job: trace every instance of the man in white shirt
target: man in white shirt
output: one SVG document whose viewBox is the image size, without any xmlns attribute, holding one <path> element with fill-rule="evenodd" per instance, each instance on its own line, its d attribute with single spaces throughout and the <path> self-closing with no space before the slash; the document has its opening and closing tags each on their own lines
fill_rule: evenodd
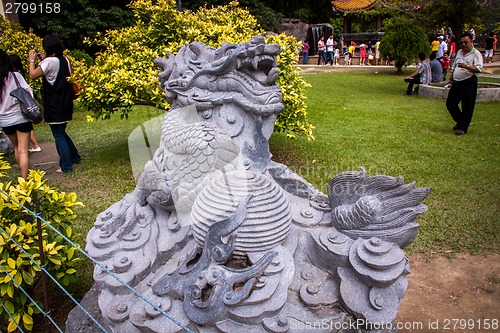
<svg viewBox="0 0 500 333">
<path fill-rule="evenodd" d="M 334 44 L 333 35 L 330 35 L 330 36 L 326 42 L 326 48 L 328 60 L 327 63 L 330 63 L 330 65 L 333 65 L 334 61 Z"/>
<path fill-rule="evenodd" d="M 439 46 L 438 44 L 438 49 L 436 55 L 436 59 L 439 61 L 444 55 L 444 53 L 446 53 L 448 48 L 443 36 L 439 36 L 438 38 L 440 42 Z"/>
<path fill-rule="evenodd" d="M 482 54 L 473 47 L 473 37 L 469 32 L 465 32 L 461 38 L 460 43 L 461 50 L 458 51 L 452 67 L 452 71 L 450 81 L 448 82 L 451 86 L 446 102 L 446 106 L 453 119 L 456 123 L 453 129 L 456 135 L 462 135 L 466 134 L 472 119 L 477 93 L 477 78 L 476 74 L 482 72 L 483 62 Z M 461 102 L 462 110 L 458 107 Z"/>
</svg>

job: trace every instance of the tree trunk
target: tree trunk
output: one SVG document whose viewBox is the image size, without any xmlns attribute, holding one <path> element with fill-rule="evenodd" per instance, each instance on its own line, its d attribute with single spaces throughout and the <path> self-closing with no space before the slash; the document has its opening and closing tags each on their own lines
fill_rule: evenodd
<svg viewBox="0 0 500 333">
<path fill-rule="evenodd" d="M 395 62 L 395 66 L 397 71 L 396 73 L 397 75 L 401 75 L 403 74 L 402 67 L 404 66 L 405 62 L 399 61 L 396 60 Z"/>
</svg>

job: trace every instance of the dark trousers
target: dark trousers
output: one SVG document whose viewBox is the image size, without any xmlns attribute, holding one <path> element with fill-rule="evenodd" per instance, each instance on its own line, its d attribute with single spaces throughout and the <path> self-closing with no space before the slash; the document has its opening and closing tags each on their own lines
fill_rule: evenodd
<svg viewBox="0 0 500 333">
<path fill-rule="evenodd" d="M 303 57 L 303 64 L 308 64 L 308 52 L 304 52 L 302 53 Z"/>
<path fill-rule="evenodd" d="M 421 77 L 419 73 L 418 75 L 413 78 L 411 78 L 407 80 L 405 78 L 405 82 L 409 82 L 406 93 L 406 95 L 411 95 L 412 93 L 414 84 L 420 84 L 421 82 Z"/>
<path fill-rule="evenodd" d="M 63 172 L 72 172 L 72 164 L 80 162 L 81 158 L 73 142 L 66 132 L 65 130 L 68 123 L 64 123 L 62 124 L 50 124 L 50 127 L 55 140 L 56 149 L 60 158 L 60 167 Z"/>
<path fill-rule="evenodd" d="M 475 75 L 469 79 L 462 81 L 453 81 L 446 101 L 446 106 L 453 119 L 458 125 L 459 128 L 467 132 L 469 126 L 472 119 L 477 93 L 477 78 Z M 459 105 L 461 102 L 462 110 L 460 110 Z"/>
<path fill-rule="evenodd" d="M 326 56 L 325 55 L 325 51 L 321 50 L 320 49 L 318 55 L 319 55 L 318 60 L 318 64 L 319 66 L 322 59 L 325 65 L 327 62 Z"/>
</svg>

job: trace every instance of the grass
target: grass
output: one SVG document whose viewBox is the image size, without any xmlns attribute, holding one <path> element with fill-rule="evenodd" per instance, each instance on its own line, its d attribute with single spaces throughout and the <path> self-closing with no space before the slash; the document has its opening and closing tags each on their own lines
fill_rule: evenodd
<svg viewBox="0 0 500 333">
<path fill-rule="evenodd" d="M 275 158 L 285 163 L 325 193 L 327 182 L 335 175 L 346 170 L 358 170 L 362 165 L 370 175 L 381 174 L 404 177 L 406 182 L 416 181 L 418 187 L 431 187 L 432 191 L 424 202 L 430 209 L 418 219 L 421 225 L 417 239 L 407 250 L 411 252 L 444 252 L 448 251 L 478 253 L 486 251 L 498 251 L 500 226 L 499 211 L 499 168 L 500 164 L 499 143 L 500 123 L 499 102 L 477 103 L 472 124 L 467 135 L 457 138 L 451 129 L 454 123 L 446 110 L 444 100 L 434 100 L 416 96 L 404 96 L 400 93 L 407 87 L 400 76 L 393 75 L 394 70 L 375 73 L 339 72 L 305 74 L 306 80 L 312 85 L 307 94 L 307 103 L 311 122 L 316 125 L 315 141 L 288 140 L 279 132 L 273 135 L 270 145 Z"/>
<path fill-rule="evenodd" d="M 408 97 L 400 94 L 407 87 L 400 76 L 394 76 L 394 70 L 377 72 L 335 72 L 303 74 L 312 87 L 307 91 L 307 103 L 311 121 L 316 127 L 314 141 L 287 139 L 284 134 L 275 133 L 270 140 L 270 148 L 274 159 L 287 165 L 325 193 L 328 181 L 338 173 L 364 167 L 369 175 L 382 174 L 394 176 L 402 175 L 407 182 L 416 181 L 418 187 L 431 187 L 432 191 L 424 202 L 430 209 L 418 219 L 421 225 L 417 239 L 407 250 L 411 252 L 461 252 L 480 253 L 499 250 L 499 164 L 500 103 L 477 103 L 472 125 L 467 136 L 456 137 L 451 130 L 453 123 L 445 108 L 444 101 L 427 99 L 417 96 Z M 147 120 L 160 114 L 155 108 L 137 107 L 126 121 L 117 116 L 110 120 L 87 123 L 85 111 L 77 110 L 68 130 L 84 159 L 73 174 L 52 178 L 50 183 L 65 191 L 74 191 L 86 206 L 78 211 L 79 216 L 75 230 L 82 234 L 78 241 L 82 244 L 97 215 L 135 188 L 135 181 L 132 174 L 128 149 L 128 137 L 132 130 Z M 81 282 L 72 286 L 74 295 L 81 296 L 92 286 L 92 265 L 86 261 L 80 269 Z M 36 131 L 39 141 L 53 140 L 47 125 L 37 125 Z"/>
</svg>

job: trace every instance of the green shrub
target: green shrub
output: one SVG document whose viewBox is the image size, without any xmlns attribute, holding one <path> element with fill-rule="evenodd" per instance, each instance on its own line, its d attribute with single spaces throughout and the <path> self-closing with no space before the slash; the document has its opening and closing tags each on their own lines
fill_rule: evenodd
<svg viewBox="0 0 500 333">
<path fill-rule="evenodd" d="M 428 41 L 427 36 L 423 28 L 413 19 L 402 17 L 389 19 L 385 27 L 385 32 L 381 39 L 380 49 L 381 53 L 395 61 L 395 66 L 397 70 L 397 73 L 402 73 L 402 68 L 407 62 L 412 62 L 416 59 L 419 52 L 423 52 L 427 56 L 430 51 L 430 45 Z"/>
<path fill-rule="evenodd" d="M 67 52 L 73 59 L 84 63 L 86 67 L 90 67 L 90 66 L 94 65 L 94 61 L 91 56 L 84 51 L 80 50 L 71 50 Z"/>
<path fill-rule="evenodd" d="M 20 286 L 31 295 L 36 287 L 36 282 L 41 273 L 40 269 L 32 261 L 11 239 L 18 243 L 40 265 L 40 249 L 38 239 L 38 230 L 36 218 L 18 204 L 11 197 L 34 212 L 35 202 L 40 203 L 41 217 L 48 222 L 63 235 L 71 239 L 77 236 L 72 231 L 73 222 L 77 216 L 72 209 L 83 205 L 77 201 L 76 193 L 66 193 L 50 188 L 43 178 L 44 172 L 31 170 L 27 180 L 18 177 L 18 184 L 14 185 L 10 182 L 0 182 L 0 226 L 6 233 L 0 230 L 0 264 L 3 268 L 0 272 L 0 299 L 5 308 L 0 308 L 3 319 L 8 320 L 8 332 L 13 332 L 17 327 L 16 322 L 25 330 L 31 331 L 33 327 L 33 314 L 38 313 L 38 309 L 17 286 Z M 75 265 L 80 260 L 75 253 L 76 249 L 44 224 L 42 223 L 43 247 L 46 268 L 48 272 L 64 285 L 68 285 L 76 275 Z M 0 171 L 11 167 L 4 160 L 0 158 Z M 10 313 L 14 320 L 7 314 L 5 309 Z"/>
</svg>

